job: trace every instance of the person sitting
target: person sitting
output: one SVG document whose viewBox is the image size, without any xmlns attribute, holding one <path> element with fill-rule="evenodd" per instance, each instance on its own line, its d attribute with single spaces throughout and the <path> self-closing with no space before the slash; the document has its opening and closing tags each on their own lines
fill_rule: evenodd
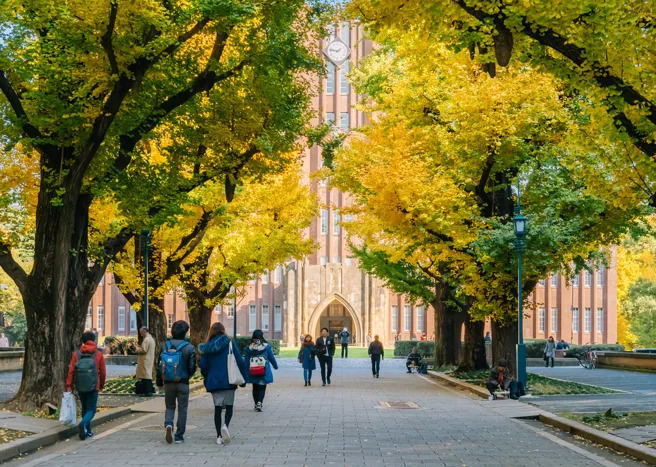
<svg viewBox="0 0 656 467">
<path fill-rule="evenodd" d="M 508 390 L 510 386 L 510 379 L 508 375 L 507 364 L 505 360 L 499 360 L 496 366 L 491 370 L 489 378 L 485 385 L 491 395 L 490 400 L 496 400 L 497 398 L 495 391 L 500 388 L 504 391 Z"/>
<path fill-rule="evenodd" d="M 411 373 L 413 367 L 418 369 L 421 365 L 421 361 L 422 357 L 418 352 L 416 347 L 413 347 L 411 353 L 407 357 L 406 365 L 407 373 Z"/>
</svg>

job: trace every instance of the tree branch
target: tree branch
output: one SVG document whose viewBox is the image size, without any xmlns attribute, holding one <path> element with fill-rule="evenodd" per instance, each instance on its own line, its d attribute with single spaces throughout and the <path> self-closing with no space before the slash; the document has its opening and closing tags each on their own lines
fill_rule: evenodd
<svg viewBox="0 0 656 467">
<path fill-rule="evenodd" d="M 39 130 L 31 124 L 18 95 L 11 84 L 6 75 L 4 70 L 0 70 L 0 88 L 7 99 L 11 107 L 19 121 L 22 130 L 28 138 L 35 139 L 41 138 L 42 136 Z M 38 150 L 40 145 L 35 144 Z"/>
<path fill-rule="evenodd" d="M 27 274 L 17 261 L 14 259 L 9 245 L 0 240 L 0 267 L 5 271 L 18 287 L 22 295 L 26 292 L 29 278 Z"/>
<path fill-rule="evenodd" d="M 117 16 L 118 4 L 117 0 L 110 0 L 110 9 L 109 20 L 106 32 L 101 38 L 101 44 L 107 55 L 110 65 L 113 74 L 118 75 L 119 71 L 118 65 L 112 43 L 112 38 Z"/>
</svg>

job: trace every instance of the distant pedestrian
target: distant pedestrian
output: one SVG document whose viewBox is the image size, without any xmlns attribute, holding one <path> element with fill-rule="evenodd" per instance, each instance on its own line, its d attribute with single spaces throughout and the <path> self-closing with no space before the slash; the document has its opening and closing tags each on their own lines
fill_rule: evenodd
<svg viewBox="0 0 656 467">
<path fill-rule="evenodd" d="M 7 337 L 6 337 L 4 333 L 0 334 L 0 347 L 4 347 L 3 348 L 9 347 L 9 341 Z"/>
<path fill-rule="evenodd" d="M 278 368 L 277 362 L 270 346 L 265 339 L 262 331 L 258 329 L 253 332 L 251 343 L 245 349 L 245 361 L 248 368 L 246 372 L 246 382 L 252 383 L 252 392 L 254 403 L 254 411 L 262 412 L 262 406 L 266 391 L 267 385 L 273 382 L 273 375 L 271 367 L 277 370 Z"/>
<path fill-rule="evenodd" d="M 135 393 L 139 395 L 151 396 L 155 390 L 153 385 L 152 376 L 155 354 L 155 342 L 153 338 L 150 334 L 148 328 L 142 327 L 139 332 L 143 339 L 141 344 L 136 347 L 137 360 L 136 377 L 138 380 L 135 386 Z"/>
<path fill-rule="evenodd" d="M 491 332 L 487 331 L 484 338 L 485 343 L 491 343 L 491 338 L 490 333 Z"/>
<path fill-rule="evenodd" d="M 553 336 L 549 336 L 548 341 L 545 343 L 544 352 L 545 367 L 549 367 L 549 362 L 551 362 L 551 367 L 554 367 L 554 359 L 556 346 L 554 340 Z"/>
<path fill-rule="evenodd" d="M 304 341 L 305 336 L 304 334 L 300 334 L 300 344 L 302 345 Z"/>
<path fill-rule="evenodd" d="M 311 386 L 312 371 L 316 369 L 315 355 L 316 353 L 316 347 L 312 339 L 311 335 L 307 334 L 298 354 L 298 362 L 303 365 L 305 386 Z"/>
<path fill-rule="evenodd" d="M 172 338 L 166 341 L 163 353 L 160 355 L 156 373 L 157 387 L 165 392 L 165 439 L 170 444 L 174 439 L 176 444 L 184 443 L 184 436 L 186 428 L 189 394 L 189 380 L 196 374 L 197 365 L 195 348 L 185 338 L 189 329 L 189 324 L 182 319 L 173 323 L 171 329 Z M 173 424 L 177 402 L 178 416 L 175 434 L 173 438 Z"/>
<path fill-rule="evenodd" d="M 97 343 L 95 344 L 99 344 L 99 334 L 97 328 L 93 328 L 94 340 Z"/>
<path fill-rule="evenodd" d="M 95 415 L 97 409 L 98 393 L 104 387 L 106 376 L 106 367 L 103 355 L 99 352 L 92 332 L 86 331 L 82 336 L 82 344 L 79 350 L 73 352 L 69 365 L 66 383 L 66 391 L 72 392 L 74 381 L 82 407 L 81 418 L 79 426 L 79 438 L 83 440 L 94 435 L 91 429 L 91 422 Z"/>
<path fill-rule="evenodd" d="M 368 333 L 367 335 L 366 342 L 367 346 L 373 341 L 373 337 L 372 337 L 371 333 Z"/>
<path fill-rule="evenodd" d="M 384 359 L 384 350 L 382 342 L 379 341 L 379 336 L 375 334 L 374 340 L 369 346 L 368 350 L 368 354 L 371 358 L 373 378 L 379 378 L 380 364 L 381 358 Z"/>
<path fill-rule="evenodd" d="M 321 336 L 317 339 L 316 344 L 317 354 L 321 370 L 322 385 L 331 384 L 331 378 L 333 362 L 333 358 L 335 351 L 335 342 L 333 338 L 329 336 L 329 330 L 324 327 L 321 331 Z"/>
<path fill-rule="evenodd" d="M 507 374 L 507 364 L 505 360 L 499 360 L 496 366 L 491 370 L 489 379 L 486 383 L 486 387 L 491 394 L 490 399 L 496 400 L 497 398 L 495 391 L 500 388 L 503 390 L 508 390 L 510 386 L 511 381 Z"/>
<path fill-rule="evenodd" d="M 566 350 L 570 348 L 569 344 L 563 339 L 560 339 L 556 345 L 556 350 Z"/>
<path fill-rule="evenodd" d="M 347 328 L 345 326 L 341 332 L 340 332 L 339 336 L 341 340 L 341 358 L 348 358 L 348 350 L 349 338 L 351 334 L 349 333 Z"/>
<path fill-rule="evenodd" d="M 417 368 L 418 371 L 420 369 L 422 356 L 417 350 L 417 347 L 413 347 L 410 354 L 407 357 L 406 363 L 407 373 L 412 373 L 411 368 Z"/>
<path fill-rule="evenodd" d="M 233 413 L 236 385 L 230 384 L 228 368 L 229 351 L 231 346 L 238 367 L 242 375 L 246 373 L 243 359 L 235 343 L 228 338 L 225 333 L 225 328 L 222 323 L 216 322 L 210 327 L 206 343 L 199 345 L 201 374 L 203 375 L 206 391 L 212 394 L 215 409 L 214 414 L 214 421 L 217 434 L 216 444 L 220 445 L 229 443 L 231 439 L 228 429 Z M 222 420 L 222 413 L 224 407 L 226 419 Z"/>
</svg>

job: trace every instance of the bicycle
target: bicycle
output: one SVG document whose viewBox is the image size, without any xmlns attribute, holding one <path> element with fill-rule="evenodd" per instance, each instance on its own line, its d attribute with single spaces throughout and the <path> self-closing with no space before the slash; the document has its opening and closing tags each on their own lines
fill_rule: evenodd
<svg viewBox="0 0 656 467">
<path fill-rule="evenodd" d="M 577 356 L 579 363 L 581 366 L 587 369 L 592 369 L 596 368 L 597 362 L 597 354 L 596 350 L 592 349 L 588 342 L 583 348 L 584 352 Z"/>
</svg>

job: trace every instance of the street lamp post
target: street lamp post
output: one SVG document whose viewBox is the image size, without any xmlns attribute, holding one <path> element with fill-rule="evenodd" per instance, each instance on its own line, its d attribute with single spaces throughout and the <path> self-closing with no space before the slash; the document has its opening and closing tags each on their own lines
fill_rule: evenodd
<svg viewBox="0 0 656 467">
<path fill-rule="evenodd" d="M 233 338 L 236 342 L 237 332 L 237 291 L 235 286 L 234 290 L 235 294 L 234 293 L 233 304 Z"/>
<path fill-rule="evenodd" d="M 521 213 L 520 188 L 518 184 L 517 205 L 515 209 L 514 228 L 516 239 L 516 248 L 518 259 L 518 342 L 516 350 L 516 357 L 517 379 L 526 387 L 527 382 L 526 371 L 526 350 L 523 338 L 523 284 L 522 255 L 525 250 L 525 240 L 527 220 Z"/>
<path fill-rule="evenodd" d="M 141 243 L 143 255 L 144 267 L 144 289 L 143 306 L 144 326 L 148 327 L 149 310 L 148 293 L 148 278 L 149 270 L 148 266 L 149 262 L 149 250 L 151 238 L 151 234 L 150 230 L 145 229 L 141 231 Z"/>
</svg>

